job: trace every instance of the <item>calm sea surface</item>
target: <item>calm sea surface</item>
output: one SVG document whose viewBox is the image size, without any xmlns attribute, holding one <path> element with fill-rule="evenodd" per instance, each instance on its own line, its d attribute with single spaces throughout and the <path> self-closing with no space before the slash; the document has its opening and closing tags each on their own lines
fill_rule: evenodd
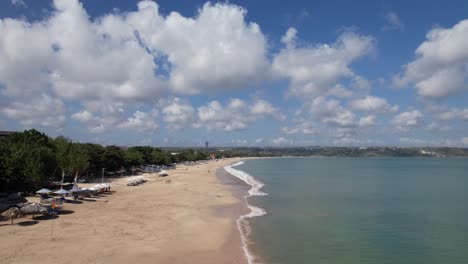
<svg viewBox="0 0 468 264">
<path fill-rule="evenodd" d="M 235 168 L 246 172 L 265 183 L 263 190 L 269 194 L 268 196 L 249 197 L 249 204 L 266 209 L 267 215 L 250 219 L 252 230 L 251 238 L 254 243 L 251 250 L 267 264 L 293 264 L 297 263 L 318 264 L 386 264 L 413 264 L 420 263 L 461 264 L 468 263 L 468 159 L 459 158 L 285 158 L 250 160 Z"/>
</svg>

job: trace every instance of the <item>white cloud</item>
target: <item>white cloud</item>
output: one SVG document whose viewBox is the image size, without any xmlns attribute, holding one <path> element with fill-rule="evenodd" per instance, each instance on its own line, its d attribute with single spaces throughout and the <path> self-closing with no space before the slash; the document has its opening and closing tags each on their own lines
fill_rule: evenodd
<svg viewBox="0 0 468 264">
<path fill-rule="evenodd" d="M 341 34 L 335 43 L 331 44 L 319 44 L 314 46 L 310 45 L 302 47 L 295 47 L 295 38 L 297 31 L 291 27 L 281 40 L 286 44 L 286 48 L 282 49 L 273 59 L 273 68 L 276 74 L 290 79 L 291 84 L 289 94 L 302 97 L 315 97 L 326 94 L 329 90 L 333 88 L 344 78 L 351 79 L 360 78 L 348 67 L 352 62 L 361 57 L 372 52 L 374 48 L 374 41 L 372 37 L 367 36 L 363 36 L 353 32 L 346 32 Z"/>
<path fill-rule="evenodd" d="M 250 109 L 251 114 L 258 116 L 270 116 L 275 118 L 278 120 L 284 120 L 285 116 L 276 108 L 270 103 L 266 101 L 261 99 L 256 99 Z"/>
<path fill-rule="evenodd" d="M 312 122 L 305 120 L 297 120 L 297 125 L 294 127 L 283 127 L 281 128 L 281 132 L 285 134 L 294 134 L 301 133 L 305 135 L 313 135 L 318 133 L 317 129 L 314 126 Z"/>
<path fill-rule="evenodd" d="M 27 94 L 32 95 L 49 90 L 62 98 L 87 100 L 112 97 L 124 100 L 145 99 L 149 96 L 156 96 L 167 90 L 164 80 L 154 74 L 158 67 L 154 62 L 154 56 L 141 45 L 133 32 L 138 29 L 128 26 L 123 26 L 117 30 L 108 26 L 110 20 L 120 20 L 119 14 L 109 15 L 91 22 L 81 3 L 75 0 L 54 0 L 55 11 L 43 21 L 27 22 L 23 20 L 7 19 L 0 20 L 0 80 L 5 86 L 4 94 L 10 96 L 23 96 Z"/>
<path fill-rule="evenodd" d="M 339 101 L 332 99 L 327 100 L 326 98 L 322 97 L 316 97 L 312 102 L 310 107 L 311 113 L 315 114 L 316 117 L 321 119 L 321 121 L 330 125 L 340 127 L 352 127 L 356 125 L 355 120 L 355 114 L 349 110 L 344 108 L 340 105 Z"/>
<path fill-rule="evenodd" d="M 54 0 L 55 11 L 43 21 L 27 22 L 23 20 L 7 19 L 0 20 L 0 80 L 5 86 L 4 94 L 10 96 L 21 96 L 26 92 L 32 94 L 41 93 L 48 89 L 63 98 L 86 100 L 98 97 L 110 97 L 122 100 L 148 100 L 168 92 L 193 93 L 208 91 L 241 88 L 256 81 L 263 79 L 269 70 L 266 41 L 257 24 L 245 22 L 246 11 L 241 7 L 230 4 L 205 4 L 199 11 L 195 18 L 185 17 L 174 11 L 165 17 L 159 14 L 157 4 L 150 1 L 138 2 L 138 11 L 125 13 L 111 13 L 91 21 L 82 4 L 75 0 Z"/>
<path fill-rule="evenodd" d="M 297 31 L 295 28 L 291 27 L 290 26 L 283 37 L 282 35 L 281 42 L 284 44 L 289 48 L 294 48 L 296 44 L 295 41 L 296 41 Z"/>
<path fill-rule="evenodd" d="M 187 127 L 195 125 L 195 109 L 191 106 L 189 102 L 184 101 L 179 98 L 175 98 L 171 101 L 165 103 L 162 109 L 162 112 L 164 116 L 164 120 L 168 125 L 169 129 L 180 129 L 184 127 Z"/>
<path fill-rule="evenodd" d="M 215 4 L 205 3 L 195 18 L 185 18 L 178 13 L 173 12 L 164 18 L 157 14 L 157 7 L 152 7 L 155 18 L 147 21 L 137 16 L 130 18 L 131 22 L 137 25 L 143 38 L 147 41 L 149 46 L 163 52 L 171 65 L 170 82 L 173 89 L 178 92 L 191 94 L 206 91 L 221 90 L 237 88 L 241 88 L 263 79 L 264 75 L 268 72 L 269 64 L 266 56 L 267 50 L 266 40 L 257 24 L 245 21 L 246 10 L 241 7 L 230 4 Z"/>
<path fill-rule="evenodd" d="M 198 126 L 203 126 L 210 130 L 234 131 L 246 129 L 250 123 L 251 123 L 262 117 L 270 116 L 276 118 L 284 116 L 280 112 L 269 103 L 263 100 L 257 100 L 249 105 L 243 100 L 235 98 L 230 100 L 224 108 L 219 101 L 212 101 L 207 105 L 202 106 L 197 109 Z"/>
<path fill-rule="evenodd" d="M 92 133 L 102 133 L 114 127 L 118 123 L 119 119 L 118 117 L 112 114 L 102 114 L 98 116 L 87 110 L 83 110 L 73 114 L 71 116 L 72 119 L 79 121 L 87 126 L 88 130 Z"/>
<path fill-rule="evenodd" d="M 373 96 L 366 96 L 365 98 L 361 99 L 357 99 L 351 102 L 351 104 L 352 108 L 357 110 L 364 111 L 381 112 L 394 111 L 398 111 L 398 106 L 393 106 L 393 107 L 388 103 L 386 99 Z"/>
<path fill-rule="evenodd" d="M 403 112 L 394 117 L 392 121 L 392 123 L 398 130 L 403 131 L 407 131 L 412 128 L 418 127 L 421 123 L 422 121 L 423 115 L 420 111 L 416 110 L 411 111 Z"/>
<path fill-rule="evenodd" d="M 324 118 L 323 121 L 339 127 L 350 127 L 355 126 L 355 114 L 350 111 L 345 109 L 341 109 L 335 113 L 335 115 L 327 117 Z"/>
<path fill-rule="evenodd" d="M 365 127 L 372 126 L 376 124 L 376 119 L 375 115 L 367 115 L 369 116 L 364 116 L 360 118 L 359 123 L 359 127 Z"/>
<path fill-rule="evenodd" d="M 468 145 L 468 137 L 463 137 L 462 140 L 461 140 L 464 145 Z"/>
<path fill-rule="evenodd" d="M 0 109 L 0 113 L 8 118 L 19 121 L 24 126 L 37 126 L 60 128 L 64 126 L 66 120 L 64 103 L 61 100 L 46 94 L 43 94 L 38 97 L 36 97 L 27 102 L 18 101 L 14 102 L 7 106 Z"/>
<path fill-rule="evenodd" d="M 446 121 L 457 119 L 468 121 L 468 108 L 461 109 L 453 108 L 452 109 L 437 113 L 435 117 L 439 120 Z"/>
<path fill-rule="evenodd" d="M 17 6 L 27 7 L 26 2 L 25 4 L 24 0 L 11 0 L 11 4 Z"/>
<path fill-rule="evenodd" d="M 394 82 L 397 86 L 414 85 L 419 95 L 426 98 L 439 99 L 462 93 L 468 91 L 468 86 L 465 82 L 468 75 L 468 45 L 468 20 L 463 20 L 451 28 L 435 28 L 428 32 L 426 41 L 419 46 L 416 51 L 416 59 L 408 64 L 404 66 L 404 72 L 400 75 L 394 77 Z"/>
<path fill-rule="evenodd" d="M 405 25 L 404 24 L 404 23 L 398 15 L 394 12 L 390 12 L 386 13 L 384 18 L 386 23 L 383 27 L 382 30 L 386 31 L 393 30 L 400 30 L 400 31 L 404 30 Z"/>
<path fill-rule="evenodd" d="M 155 119 L 158 115 L 158 111 L 154 110 L 148 113 L 147 113 L 139 111 L 134 112 L 133 116 L 130 117 L 126 120 L 118 125 L 119 128 L 130 130 L 135 130 L 139 132 L 145 133 L 149 133 L 154 132 L 158 129 L 158 125 L 155 121 Z"/>
<path fill-rule="evenodd" d="M 275 145 L 282 146 L 288 145 L 292 145 L 292 140 L 284 138 L 285 137 L 277 137 L 279 138 L 272 139 L 272 143 Z"/>
</svg>

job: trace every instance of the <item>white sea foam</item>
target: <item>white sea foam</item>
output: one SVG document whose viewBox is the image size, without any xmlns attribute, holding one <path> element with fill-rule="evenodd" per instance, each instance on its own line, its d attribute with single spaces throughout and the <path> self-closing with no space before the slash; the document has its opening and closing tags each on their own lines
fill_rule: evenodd
<svg viewBox="0 0 468 264">
<path fill-rule="evenodd" d="M 244 198 L 250 211 L 248 214 L 242 215 L 237 219 L 237 225 L 241 235 L 242 245 L 243 250 L 245 254 L 249 264 L 255 264 L 255 257 L 249 250 L 248 244 L 252 244 L 248 238 L 251 232 L 251 229 L 247 220 L 249 218 L 251 218 L 265 215 L 266 211 L 262 208 L 261 208 L 248 204 L 247 197 L 254 196 L 263 196 L 268 194 L 260 190 L 264 185 L 262 182 L 245 172 L 240 170 L 235 169 L 232 167 L 239 166 L 245 163 L 241 161 L 232 165 L 225 166 L 224 168 L 227 172 L 243 181 L 247 184 L 251 186 L 251 188 L 248 192 L 248 195 L 244 196 Z"/>
</svg>

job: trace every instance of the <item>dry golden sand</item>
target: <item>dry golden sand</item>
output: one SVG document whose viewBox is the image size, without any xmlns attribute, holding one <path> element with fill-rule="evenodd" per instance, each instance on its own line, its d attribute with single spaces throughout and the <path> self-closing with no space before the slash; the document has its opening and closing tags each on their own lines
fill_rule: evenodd
<svg viewBox="0 0 468 264">
<path fill-rule="evenodd" d="M 64 214 L 53 220 L 42 219 L 34 220 L 29 217 L 15 220 L 14 226 L 7 222 L 0 222 L 0 263 L 19 263 L 23 264 L 58 263 L 76 264 L 81 263 L 123 263 L 127 264 L 162 263 L 247 263 L 241 248 L 240 238 L 235 221 L 242 210 L 246 210 L 242 201 L 234 196 L 231 187 L 222 183 L 216 175 L 216 169 L 239 160 L 240 159 L 229 159 L 195 166 L 179 166 L 174 170 L 169 171 L 169 177 L 161 178 L 154 175 L 144 175 L 148 182 L 142 185 L 134 187 L 125 186 L 127 179 L 120 179 L 111 183 L 113 193 L 89 199 L 81 204 L 64 204 Z M 172 179 L 170 184 L 165 183 L 165 179 Z"/>
</svg>

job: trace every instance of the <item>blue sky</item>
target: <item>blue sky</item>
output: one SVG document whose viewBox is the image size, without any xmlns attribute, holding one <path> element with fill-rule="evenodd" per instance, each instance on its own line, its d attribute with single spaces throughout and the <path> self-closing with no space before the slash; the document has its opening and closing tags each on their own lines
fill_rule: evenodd
<svg viewBox="0 0 468 264">
<path fill-rule="evenodd" d="M 0 2 L 0 129 L 7 130 L 39 129 L 52 136 L 64 135 L 78 141 L 120 145 L 201 146 L 207 140 L 214 146 L 363 146 L 386 145 L 409 146 L 468 146 L 468 4 L 464 1 L 287 1 L 241 1 L 219 2 L 191 1 L 143 1 L 12 0 Z"/>
</svg>

